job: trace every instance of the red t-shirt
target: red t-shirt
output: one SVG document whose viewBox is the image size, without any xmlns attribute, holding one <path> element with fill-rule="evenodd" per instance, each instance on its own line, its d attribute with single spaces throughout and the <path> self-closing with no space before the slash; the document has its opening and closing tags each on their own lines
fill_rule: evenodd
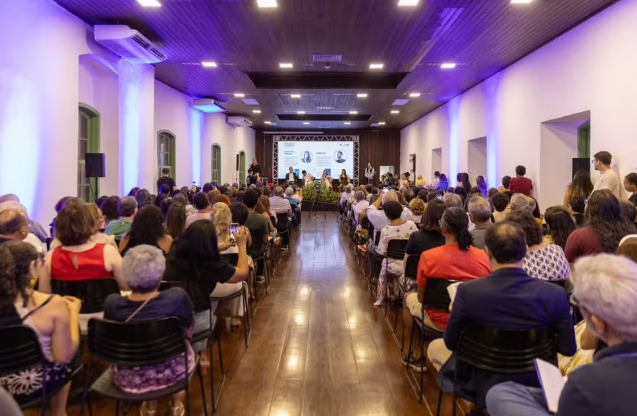
<svg viewBox="0 0 637 416">
<path fill-rule="evenodd" d="M 421 255 L 418 266 L 417 283 L 419 287 L 426 287 L 427 279 L 443 279 L 463 281 L 484 277 L 490 274 L 491 270 L 488 257 L 485 251 L 471 246 L 468 251 L 461 251 L 457 245 L 444 245 L 439 247 L 425 251 Z M 426 312 L 433 323 L 439 328 L 445 328 L 449 317 L 449 313 L 441 311 L 427 309 Z"/>
<path fill-rule="evenodd" d="M 531 191 L 533 188 L 531 180 L 525 177 L 515 177 L 510 179 L 509 190 L 515 193 L 520 193 L 530 197 Z"/>
</svg>

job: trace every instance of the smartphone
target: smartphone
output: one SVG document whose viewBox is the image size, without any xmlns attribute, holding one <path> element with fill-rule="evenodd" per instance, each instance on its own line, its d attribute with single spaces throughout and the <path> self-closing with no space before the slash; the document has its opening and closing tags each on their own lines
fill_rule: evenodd
<svg viewBox="0 0 637 416">
<path fill-rule="evenodd" d="M 390 188 L 388 187 L 383 187 L 383 191 L 385 192 L 389 191 Z"/>
<path fill-rule="evenodd" d="M 443 195 L 439 194 L 437 194 L 436 197 L 438 200 L 442 200 L 443 199 Z"/>
<path fill-rule="evenodd" d="M 234 243 L 235 243 L 235 237 L 240 225 L 237 223 L 231 223 L 229 226 L 230 236 L 231 242 Z"/>
</svg>

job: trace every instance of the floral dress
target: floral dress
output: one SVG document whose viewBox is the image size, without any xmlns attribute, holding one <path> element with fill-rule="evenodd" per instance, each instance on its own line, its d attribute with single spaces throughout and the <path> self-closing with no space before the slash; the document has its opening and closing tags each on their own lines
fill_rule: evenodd
<svg viewBox="0 0 637 416">
<path fill-rule="evenodd" d="M 409 220 L 402 224 L 395 226 L 389 225 L 383 228 L 380 232 L 380 237 L 377 249 L 377 254 L 385 255 L 388 247 L 389 241 L 399 239 L 408 240 L 412 233 L 419 230 L 413 221 Z M 399 277 L 404 273 L 404 264 L 403 260 L 384 258 L 382 262 L 378 281 L 377 292 L 377 301 L 383 301 L 385 295 L 387 280 L 387 275 Z"/>
</svg>

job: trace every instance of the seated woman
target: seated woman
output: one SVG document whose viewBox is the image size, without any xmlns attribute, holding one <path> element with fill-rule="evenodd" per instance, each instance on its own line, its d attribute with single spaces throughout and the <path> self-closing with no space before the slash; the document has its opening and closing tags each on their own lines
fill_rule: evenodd
<svg viewBox="0 0 637 416">
<path fill-rule="evenodd" d="M 404 208 L 396 201 L 389 201 L 384 203 L 382 209 L 390 223 L 380 231 L 380 237 L 377 249 L 378 254 L 385 256 L 387 252 L 389 241 L 396 239 L 408 240 L 411 234 L 417 230 L 415 223 L 409 220 L 404 220 L 400 218 Z M 387 273 L 398 277 L 404 274 L 404 265 L 402 260 L 384 258 L 382 261 L 377 290 L 377 299 L 373 306 L 383 306 L 387 280 Z"/>
<path fill-rule="evenodd" d="M 412 219 L 414 223 L 419 224 L 421 223 L 422 217 L 425 211 L 426 207 L 425 203 L 421 199 L 413 198 L 409 203 L 409 208 L 412 214 Z"/>
<path fill-rule="evenodd" d="M 122 269 L 125 281 L 132 292 L 128 297 L 113 293 L 107 297 L 105 304 L 104 318 L 115 321 L 137 323 L 157 320 L 169 317 L 176 317 L 187 331 L 188 336 L 191 335 L 194 322 L 192 303 L 187 293 L 181 288 L 172 288 L 160 292 L 159 288 L 166 266 L 166 261 L 163 253 L 159 248 L 143 244 L 129 249 L 123 260 Z M 165 363 L 141 367 L 132 367 L 114 366 L 110 368 L 113 382 L 117 387 L 126 392 L 139 394 L 163 389 L 177 383 L 182 383 L 186 372 L 183 355 L 169 359 Z M 185 411 L 183 402 L 184 392 L 180 391 L 173 396 L 171 415 L 182 416 Z M 143 403 L 139 414 L 151 416 L 156 414 L 157 403 L 152 401 Z M 188 344 L 188 374 L 194 369 L 195 362 L 193 349 Z"/>
<path fill-rule="evenodd" d="M 558 244 L 547 244 L 542 241 L 542 229 L 531 214 L 522 210 L 516 210 L 508 214 L 505 220 L 511 222 L 518 224 L 524 231 L 526 236 L 526 242 L 528 247 L 526 255 L 522 262 L 522 268 L 527 272 L 529 276 L 537 279 L 551 281 L 559 281 L 568 280 L 570 275 L 570 267 L 563 250 Z"/>
<path fill-rule="evenodd" d="M 130 232 L 120 240 L 119 249 L 122 254 L 125 254 L 127 250 L 136 246 L 144 244 L 151 245 L 160 248 L 164 253 L 168 253 L 172 245 L 173 239 L 166 231 L 163 224 L 163 216 L 160 208 L 153 205 L 147 205 L 140 209 L 132 222 Z"/>
<path fill-rule="evenodd" d="M 65 416 L 67 400 L 70 389 L 71 375 L 79 364 L 79 360 L 74 360 L 80 339 L 78 319 L 81 304 L 78 299 L 47 294 L 33 289 L 38 279 L 47 275 L 43 260 L 30 244 L 15 240 L 0 245 L 0 326 L 25 325 L 33 329 L 38 337 L 45 360 L 43 364 L 47 368 L 49 377 L 46 381 L 46 391 L 59 391 L 50 398 L 50 411 L 52 416 Z M 42 396 L 42 371 L 39 367 L 23 370 L 18 374 L 11 374 L 0 377 L 0 386 L 5 388 L 18 403 L 26 403 Z M 5 414 L 3 408 L 0 413 Z"/>
<path fill-rule="evenodd" d="M 45 293 L 52 293 L 52 280 L 72 282 L 85 281 L 115 278 L 121 288 L 127 288 L 122 279 L 121 268 L 122 259 L 117 249 L 110 244 L 98 243 L 90 239 L 94 232 L 94 219 L 87 204 L 68 204 L 58 215 L 56 222 L 56 237 L 62 244 L 47 254 L 46 259 L 46 266 L 48 273 L 42 276 L 39 283 L 39 290 Z M 101 317 L 101 313 L 97 314 L 80 314 L 80 325 L 83 331 L 86 331 L 88 320 L 93 316 Z"/>
</svg>

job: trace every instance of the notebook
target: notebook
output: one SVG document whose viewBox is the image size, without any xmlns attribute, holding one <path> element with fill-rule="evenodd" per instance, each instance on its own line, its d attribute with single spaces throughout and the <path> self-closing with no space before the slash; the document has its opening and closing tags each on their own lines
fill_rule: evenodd
<svg viewBox="0 0 637 416">
<path fill-rule="evenodd" d="M 566 383 L 566 377 L 564 377 L 558 367 L 541 359 L 535 358 L 535 365 L 537 374 L 541 384 L 546 401 L 548 406 L 548 410 L 554 413 L 557 412 L 560 395 Z"/>
</svg>

